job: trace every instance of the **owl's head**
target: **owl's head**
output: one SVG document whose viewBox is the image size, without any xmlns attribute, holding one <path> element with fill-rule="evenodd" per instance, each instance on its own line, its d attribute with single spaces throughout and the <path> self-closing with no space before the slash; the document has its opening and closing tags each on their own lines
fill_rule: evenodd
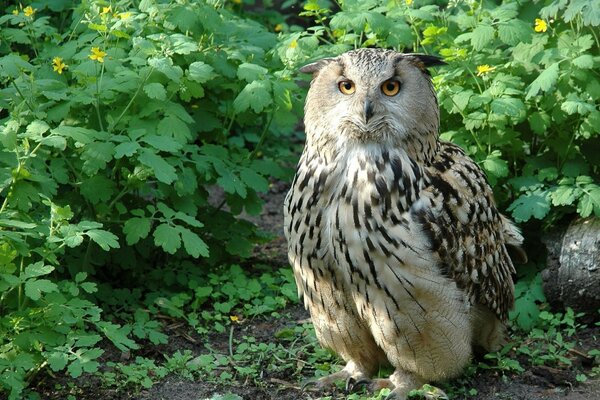
<svg viewBox="0 0 600 400">
<path fill-rule="evenodd" d="M 308 94 L 305 107 L 305 122 L 308 142 L 335 143 L 339 145 L 344 142 L 373 143 L 396 146 L 402 146 L 410 143 L 419 147 L 433 145 L 437 139 L 439 124 L 439 109 L 427 67 L 444 64 L 442 60 L 434 56 L 413 54 L 403 54 L 392 50 L 376 49 L 359 49 L 347 52 L 337 57 L 323 59 L 302 67 L 299 71 L 314 74 Z"/>
</svg>

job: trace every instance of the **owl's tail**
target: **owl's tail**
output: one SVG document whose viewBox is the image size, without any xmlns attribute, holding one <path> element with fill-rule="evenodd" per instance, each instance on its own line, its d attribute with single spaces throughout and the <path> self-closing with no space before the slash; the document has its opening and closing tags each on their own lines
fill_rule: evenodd
<svg viewBox="0 0 600 400">
<path fill-rule="evenodd" d="M 522 244 L 524 240 L 519 228 L 511 221 L 506 217 L 502 215 L 503 234 L 506 247 L 509 254 L 514 264 L 515 263 L 523 264 L 528 261 L 527 255 L 522 247 Z"/>
</svg>

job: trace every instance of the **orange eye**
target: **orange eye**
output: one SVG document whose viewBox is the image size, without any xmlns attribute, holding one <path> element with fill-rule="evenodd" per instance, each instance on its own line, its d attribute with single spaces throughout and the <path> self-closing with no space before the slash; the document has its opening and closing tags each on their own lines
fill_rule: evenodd
<svg viewBox="0 0 600 400">
<path fill-rule="evenodd" d="M 400 87 L 400 82 L 396 80 L 392 79 L 386 81 L 381 85 L 381 89 L 384 94 L 388 96 L 394 96 L 399 93 Z"/>
<path fill-rule="evenodd" d="M 345 94 L 346 95 L 350 95 L 354 93 L 355 91 L 355 83 L 349 80 L 345 80 L 338 83 L 338 87 L 341 93 Z"/>
</svg>

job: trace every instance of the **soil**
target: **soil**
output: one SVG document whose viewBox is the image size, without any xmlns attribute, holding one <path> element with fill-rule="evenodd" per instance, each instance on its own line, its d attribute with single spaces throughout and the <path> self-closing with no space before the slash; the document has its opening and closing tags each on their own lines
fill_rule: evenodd
<svg viewBox="0 0 600 400">
<path fill-rule="evenodd" d="M 136 399 L 145 400 L 201 400 L 218 399 L 218 395 L 235 394 L 245 400 L 279 399 L 283 400 L 318 399 L 320 395 L 301 391 L 300 382 L 312 376 L 288 377 L 263 371 L 263 381 L 260 386 L 251 382 L 231 382 L 231 386 L 220 386 L 213 383 L 194 381 L 175 375 L 170 375 L 147 390 L 135 391 L 126 387 L 118 390 L 101 385 L 100 378 L 90 375 L 74 380 L 63 374 L 54 375 L 40 374 L 32 383 L 31 387 L 39 393 L 42 399 L 66 399 L 69 394 L 80 400 Z M 590 323 L 590 327 L 577 330 L 576 347 L 570 355 L 573 365 L 569 368 L 555 368 L 529 365 L 526 359 L 519 360 L 525 371 L 518 374 L 479 369 L 472 377 L 460 379 L 460 384 L 469 389 L 474 388 L 478 393 L 468 399 L 493 400 L 513 399 L 518 400 L 600 400 L 600 382 L 598 378 L 582 383 L 576 381 L 576 374 L 589 372 L 598 360 L 591 360 L 583 356 L 590 350 L 600 348 L 600 328 Z M 282 206 L 287 187 L 284 183 L 273 183 L 269 194 L 265 197 L 266 203 L 260 218 L 250 218 L 263 229 L 274 234 L 274 240 L 256 250 L 255 256 L 263 262 L 268 262 L 277 267 L 287 266 L 286 247 L 282 232 L 283 221 Z M 172 354 L 177 351 L 191 350 L 194 356 L 206 353 L 206 341 L 213 349 L 227 351 L 228 333 L 201 337 L 185 329 L 181 323 L 174 323 L 164 329 L 170 338 L 168 344 L 157 346 L 142 346 L 143 350 L 134 354 L 150 358 L 161 359 L 163 354 Z M 299 305 L 295 305 L 281 312 L 282 318 L 258 318 L 242 323 L 234 331 L 236 337 L 253 336 L 259 341 L 269 342 L 276 341 L 275 333 L 286 327 L 293 327 L 309 318 L 308 313 Z M 122 361 L 135 355 L 121 353 L 108 345 L 101 361 Z M 338 392 L 332 398 L 343 399 L 344 395 Z"/>
</svg>

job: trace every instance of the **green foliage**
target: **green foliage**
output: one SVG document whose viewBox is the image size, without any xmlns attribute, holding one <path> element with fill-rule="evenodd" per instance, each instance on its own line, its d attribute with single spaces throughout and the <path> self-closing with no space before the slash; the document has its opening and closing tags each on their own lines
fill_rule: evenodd
<svg viewBox="0 0 600 400">
<path fill-rule="evenodd" d="M 170 268 L 184 258 L 197 258 L 204 269 L 235 257 L 248 257 L 255 243 L 267 238 L 251 224 L 235 217 L 241 213 L 259 214 L 262 203 L 257 193 L 267 191 L 270 177 L 284 178 L 290 174 L 279 164 L 287 149 L 269 138 L 290 135 L 298 118 L 300 99 L 291 93 L 295 86 L 276 53 L 277 36 L 255 21 L 238 16 L 221 5 L 202 2 L 178 4 L 91 1 L 72 5 L 66 3 L 7 6 L 0 18 L 0 194 L 0 286 L 2 290 L 0 328 L 0 382 L 13 399 L 20 395 L 28 375 L 47 364 L 55 372 L 66 368 L 72 377 L 97 370 L 101 349 L 95 345 L 105 336 L 121 351 L 138 348 L 134 338 L 160 343 L 166 341 L 157 324 L 142 314 L 135 314 L 135 323 L 118 324 L 103 317 L 94 297 L 96 286 L 84 279 L 100 276 L 119 277 L 119 286 L 138 282 L 159 261 Z M 275 300 L 264 309 L 276 309 L 282 301 Z"/>
<path fill-rule="evenodd" d="M 192 270 L 180 272 L 176 279 L 186 282 L 187 290 L 158 294 L 149 308 L 154 311 L 160 311 L 170 316 L 183 319 L 200 334 L 212 332 L 224 332 L 229 324 L 242 318 L 251 318 L 261 315 L 267 315 L 278 316 L 277 311 L 289 304 L 298 300 L 294 279 L 290 270 L 279 270 L 274 274 L 270 272 L 263 272 L 260 276 L 254 277 L 249 276 L 237 265 L 233 265 L 228 268 L 201 275 Z M 268 267 L 256 265 L 255 270 L 268 270 Z"/>
<path fill-rule="evenodd" d="M 529 331 L 538 323 L 540 312 L 539 305 L 546 301 L 543 291 L 541 275 L 538 272 L 539 268 L 535 265 L 531 263 L 519 268 L 519 272 L 515 286 L 515 305 L 509 315 L 510 319 L 516 327 L 525 332 Z"/>
<path fill-rule="evenodd" d="M 560 313 L 553 314 L 546 311 L 542 311 L 539 316 L 540 323 L 530 331 L 527 338 L 517 349 L 518 353 L 526 355 L 533 365 L 540 365 L 561 366 L 570 367 L 572 363 L 570 358 L 568 358 L 569 352 L 576 344 L 573 338 L 581 324 L 577 323 L 576 319 L 584 315 L 582 314 L 576 314 L 568 307 L 564 314 Z"/>
</svg>

